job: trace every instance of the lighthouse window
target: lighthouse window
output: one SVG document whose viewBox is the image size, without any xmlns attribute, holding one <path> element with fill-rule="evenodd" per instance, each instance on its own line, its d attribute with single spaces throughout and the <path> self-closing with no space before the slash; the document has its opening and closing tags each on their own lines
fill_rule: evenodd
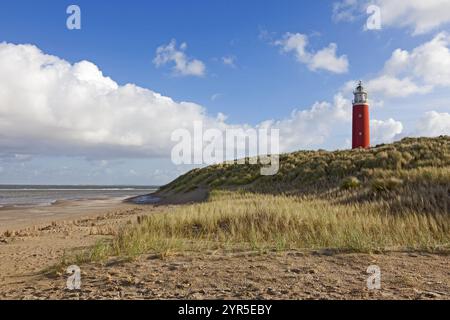
<svg viewBox="0 0 450 320">
<path fill-rule="evenodd" d="M 359 132 L 359 135 L 362 136 L 362 132 Z"/>
<path fill-rule="evenodd" d="M 362 118 L 362 114 L 357 115 L 360 117 L 358 118 Z"/>
</svg>

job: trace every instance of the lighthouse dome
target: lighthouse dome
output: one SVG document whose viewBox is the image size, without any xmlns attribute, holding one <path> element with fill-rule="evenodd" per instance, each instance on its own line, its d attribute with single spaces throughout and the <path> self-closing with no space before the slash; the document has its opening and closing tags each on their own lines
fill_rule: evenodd
<svg viewBox="0 0 450 320">
<path fill-rule="evenodd" d="M 360 80 L 354 92 L 354 99 L 353 103 L 356 104 L 366 104 L 368 101 L 368 97 L 367 92 L 363 86 L 361 81 Z"/>
</svg>

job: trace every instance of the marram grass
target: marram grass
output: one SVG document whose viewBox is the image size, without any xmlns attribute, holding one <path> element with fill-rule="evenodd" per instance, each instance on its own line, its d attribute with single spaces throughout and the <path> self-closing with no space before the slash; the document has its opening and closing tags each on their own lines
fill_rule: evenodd
<svg viewBox="0 0 450 320">
<path fill-rule="evenodd" d="M 161 192 L 171 195 L 192 191 L 200 187 L 212 191 L 207 202 L 163 209 L 160 213 L 151 213 L 137 224 L 125 227 L 111 242 L 99 244 L 79 256 L 78 260 L 99 260 L 110 256 L 133 257 L 143 253 L 161 253 L 215 250 L 277 250 L 329 248 L 362 252 L 378 250 L 399 250 L 450 251 L 450 137 L 443 136 L 436 138 L 407 138 L 393 144 L 377 146 L 369 150 L 320 151 L 302 151 L 281 155 L 279 172 L 276 176 L 260 177 L 258 166 L 221 164 L 191 171 L 162 188 Z"/>
<path fill-rule="evenodd" d="M 169 209 L 164 212 L 150 215 L 139 224 L 126 228 L 110 243 L 99 244 L 90 253 L 92 259 L 99 259 L 109 256 L 118 256 L 133 257 L 143 253 L 153 252 L 157 253 L 191 251 L 199 251 L 215 249 L 236 250 L 279 250 L 331 248 L 361 252 L 376 250 L 387 250 L 410 249 L 430 251 L 438 249 L 443 250 L 450 248 L 450 216 L 441 214 L 428 214 L 409 212 L 402 214 L 391 214 L 370 203 L 343 205 L 308 197 L 299 197 L 279 195 L 264 195 L 250 193 L 215 191 L 208 202 Z"/>
</svg>

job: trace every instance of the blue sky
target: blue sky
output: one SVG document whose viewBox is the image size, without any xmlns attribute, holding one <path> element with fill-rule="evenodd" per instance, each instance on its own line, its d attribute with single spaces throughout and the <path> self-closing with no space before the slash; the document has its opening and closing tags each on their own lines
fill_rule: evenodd
<svg viewBox="0 0 450 320">
<path fill-rule="evenodd" d="M 0 35 L 2 41 L 35 44 L 43 51 L 63 58 L 71 63 L 86 59 L 93 62 L 100 67 L 104 74 L 121 84 L 134 83 L 171 97 L 176 100 L 193 101 L 207 107 L 210 113 L 225 112 L 234 121 L 254 123 L 273 117 L 281 117 L 290 113 L 292 109 L 306 107 L 318 100 L 331 98 L 344 81 L 377 72 L 396 46 L 411 48 L 422 40 L 402 36 L 403 31 L 375 34 L 362 31 L 362 25 L 337 25 L 331 20 L 332 2 L 328 1 L 289 1 L 143 1 L 113 1 L 108 5 L 93 1 L 77 1 L 82 11 L 82 31 L 70 31 L 65 28 L 66 10 L 71 1 L 40 1 L 38 5 L 21 0 L 1 4 Z M 312 47 L 320 48 L 334 42 L 338 43 L 338 52 L 347 54 L 352 63 L 348 74 L 335 75 L 324 72 L 311 73 L 291 57 L 280 55 L 278 51 L 259 38 L 261 30 L 277 33 L 279 37 L 286 32 L 301 32 L 311 36 Z M 188 54 L 207 63 L 207 74 L 204 78 L 182 77 L 171 77 L 168 69 L 157 70 L 152 63 L 155 49 L 172 39 L 188 43 Z M 236 56 L 237 69 L 230 68 L 215 60 L 227 55 Z M 214 103 L 210 98 L 215 94 L 222 94 Z M 393 36 L 397 41 L 388 43 Z"/>
<path fill-rule="evenodd" d="M 376 142 L 388 142 L 405 135 L 433 135 L 437 132 L 429 129 L 437 120 L 439 133 L 448 134 L 447 116 L 449 111 L 448 74 L 441 75 L 438 83 L 422 70 L 407 75 L 408 67 L 402 66 L 402 72 L 386 71 L 385 66 L 390 59 L 397 48 L 409 53 L 408 57 L 416 66 L 431 60 L 418 48 L 442 34 L 446 35 L 438 42 L 445 60 L 449 17 L 441 15 L 431 26 L 427 15 L 444 10 L 432 4 L 421 14 L 419 6 L 399 5 L 394 10 L 388 0 L 371 1 L 379 5 L 386 19 L 381 30 L 365 30 L 367 1 L 180 1 L 50 1 L 17 1 L 0 3 L 0 41 L 12 45 L 29 44 L 72 65 L 86 59 L 120 86 L 130 83 L 171 98 L 176 104 L 183 101 L 195 103 L 204 109 L 204 116 L 214 118 L 219 113 L 226 114 L 226 123 L 256 126 L 267 119 L 300 127 L 308 116 L 292 115 L 293 110 L 310 112 L 315 103 L 328 103 L 331 111 L 336 109 L 336 94 L 347 100 L 351 111 L 351 92 L 348 87 L 360 78 L 372 84 L 374 107 L 371 113 L 375 128 L 374 137 Z M 152 153 L 137 156 L 132 152 L 122 151 L 102 157 L 85 152 L 73 153 L 63 148 L 44 147 L 27 146 L 28 137 L 16 134 L 8 136 L 7 129 L 0 124 L 0 135 L 8 139 L 0 163 L 0 183 L 89 183 L 158 184 L 165 183 L 187 169 L 171 165 L 168 155 Z M 285 150 L 319 148 L 335 149 L 348 147 L 349 127 L 345 121 L 340 125 L 331 120 L 321 140 L 307 143 L 300 140 Z M 199 60 L 205 69 L 199 74 L 175 75 L 172 61 L 156 65 L 156 48 L 169 45 L 172 40 L 176 40 L 175 50 L 184 54 L 187 61 Z M 348 65 L 337 72 L 311 65 L 313 55 L 335 43 L 335 57 L 347 61 Z M 82 30 L 67 30 L 66 25 L 66 9 L 71 3 L 81 7 Z M 393 79 L 407 81 L 412 87 L 410 94 L 386 94 L 384 74 Z M 296 53 L 299 47 L 288 49 L 287 42 L 294 34 L 307 37 L 307 56 L 299 58 Z M 427 112 L 435 112 L 439 116 L 428 115 L 433 123 L 426 122 Z M 319 117 L 313 119 L 319 127 L 324 121 Z M 20 118 L 10 116 L 21 127 Z M 63 102 L 50 108 L 64 108 Z M 46 96 L 46 101 L 53 101 L 53 96 Z M 17 108 L 27 108 L 26 102 Z M 5 109 L 3 115 L 13 114 Z M 9 143 L 15 136 L 17 143 Z M 404 16 L 412 11 L 410 19 Z"/>
</svg>

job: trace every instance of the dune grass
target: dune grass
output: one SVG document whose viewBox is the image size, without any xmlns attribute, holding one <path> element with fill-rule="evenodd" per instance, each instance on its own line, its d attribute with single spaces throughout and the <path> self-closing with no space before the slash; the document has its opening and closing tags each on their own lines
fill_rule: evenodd
<svg viewBox="0 0 450 320">
<path fill-rule="evenodd" d="M 348 251 L 367 252 L 378 250 L 391 250 L 406 249 L 427 251 L 446 250 L 450 248 L 450 216 L 441 214 L 427 214 L 411 212 L 400 214 L 393 214 L 383 211 L 382 207 L 369 203 L 345 205 L 333 204 L 328 201 L 313 198 L 279 195 L 268 195 L 240 192 L 215 191 L 208 202 L 180 207 L 148 216 L 138 224 L 125 229 L 112 242 L 99 244 L 89 252 L 90 259 L 102 259 L 109 256 L 134 257 L 147 252 L 159 253 L 216 250 L 292 250 L 329 248 Z"/>
<path fill-rule="evenodd" d="M 301 151 L 280 155 L 280 170 L 275 176 L 260 176 L 260 165 L 220 164 L 200 169 L 195 169 L 178 178 L 162 188 L 163 192 L 184 192 L 200 186 L 212 189 L 236 187 L 258 192 L 283 193 L 290 191 L 311 193 L 312 192 L 322 192 L 341 185 L 343 179 L 350 177 L 356 178 L 363 184 L 369 184 L 382 173 L 395 174 L 409 173 L 422 168 L 433 171 L 432 174 L 439 174 L 443 168 L 450 168 L 450 137 L 443 136 L 436 138 L 407 138 L 392 144 L 380 145 L 370 149 L 336 151 L 332 152 L 322 150 L 314 151 Z"/>
<path fill-rule="evenodd" d="M 225 164 L 194 170 L 162 188 L 162 193 L 175 194 L 190 191 L 198 187 L 206 188 L 212 191 L 207 202 L 169 208 L 141 219 L 136 225 L 127 226 L 112 241 L 99 244 L 78 256 L 79 261 L 99 260 L 112 256 L 132 258 L 144 253 L 166 254 L 172 252 L 216 250 L 296 250 L 325 248 L 346 251 L 364 252 L 390 250 L 450 251 L 450 215 L 448 211 L 450 200 L 450 137 L 433 138 L 408 138 L 394 144 L 381 146 L 368 150 L 351 150 L 331 152 L 321 151 L 305 151 L 282 155 L 280 173 L 271 177 L 258 176 L 259 166 Z"/>
</svg>

